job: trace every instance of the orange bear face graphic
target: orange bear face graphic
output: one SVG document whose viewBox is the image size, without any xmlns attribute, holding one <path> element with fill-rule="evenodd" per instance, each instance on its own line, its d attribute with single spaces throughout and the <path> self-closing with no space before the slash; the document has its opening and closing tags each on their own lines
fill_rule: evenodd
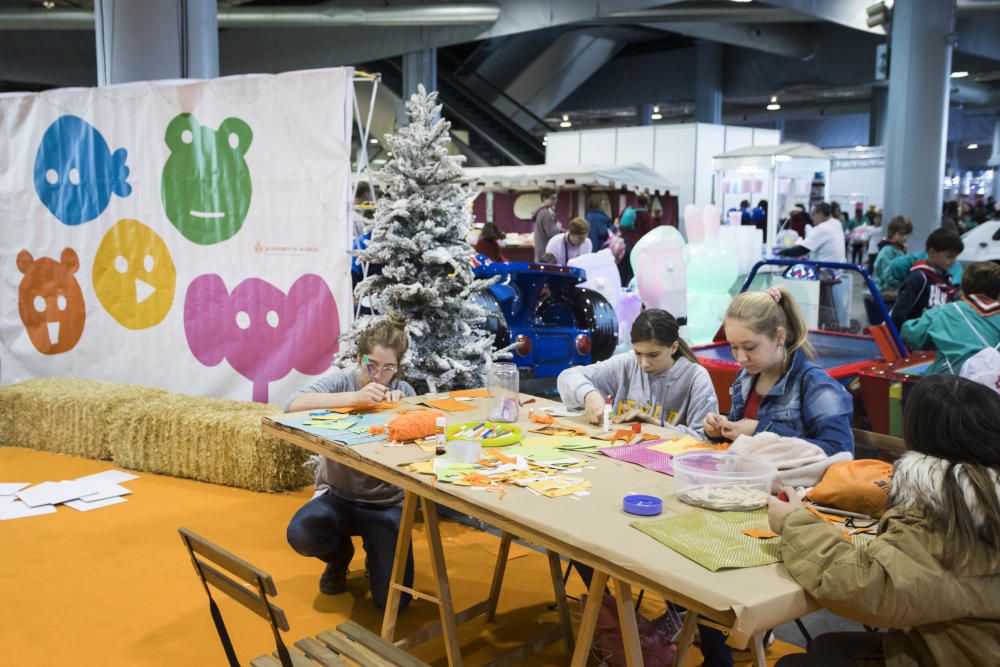
<svg viewBox="0 0 1000 667">
<path fill-rule="evenodd" d="M 19 314 L 33 346 L 42 354 L 59 354 L 72 349 L 80 339 L 85 325 L 86 311 L 82 292 L 74 274 L 79 267 L 78 257 L 73 249 L 65 247 L 58 262 L 50 258 L 44 257 L 35 260 L 27 250 L 22 250 L 17 257 L 17 267 L 24 275 L 19 287 Z"/>
</svg>

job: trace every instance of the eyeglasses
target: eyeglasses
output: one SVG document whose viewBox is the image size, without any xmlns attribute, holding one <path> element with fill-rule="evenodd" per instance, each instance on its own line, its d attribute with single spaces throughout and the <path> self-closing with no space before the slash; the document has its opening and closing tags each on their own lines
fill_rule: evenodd
<svg viewBox="0 0 1000 667">
<path fill-rule="evenodd" d="M 386 373 L 391 375 L 396 373 L 398 370 L 398 366 L 393 364 L 382 365 L 375 362 L 369 362 L 368 369 L 372 376 L 377 376 Z"/>
</svg>

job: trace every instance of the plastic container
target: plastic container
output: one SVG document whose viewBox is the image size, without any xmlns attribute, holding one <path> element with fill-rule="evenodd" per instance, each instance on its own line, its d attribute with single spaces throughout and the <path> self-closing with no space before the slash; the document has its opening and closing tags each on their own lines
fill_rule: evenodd
<svg viewBox="0 0 1000 667">
<path fill-rule="evenodd" d="M 688 504 L 703 508 L 721 511 L 747 511 L 765 507 L 778 471 L 770 461 L 753 456 L 711 451 L 693 451 L 676 454 L 672 460 L 676 492 L 679 499 Z"/>
<path fill-rule="evenodd" d="M 662 513 L 662 500 L 654 496 L 637 494 L 628 495 L 623 498 L 623 510 L 627 513 L 640 516 L 656 516 Z"/>
<path fill-rule="evenodd" d="M 481 443 L 477 441 L 454 440 L 448 442 L 446 454 L 446 458 L 449 462 L 456 463 L 463 463 L 472 464 L 478 462 L 481 458 Z"/>
<path fill-rule="evenodd" d="M 517 366 L 511 363 L 493 363 L 489 370 L 487 387 L 490 398 L 490 405 L 489 420 L 496 422 L 512 423 L 517 421 L 519 416 L 519 372 Z"/>
</svg>

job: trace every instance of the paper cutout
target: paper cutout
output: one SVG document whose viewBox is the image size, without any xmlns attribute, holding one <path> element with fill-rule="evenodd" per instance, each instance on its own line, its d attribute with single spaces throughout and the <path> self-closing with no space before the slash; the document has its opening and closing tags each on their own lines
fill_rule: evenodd
<svg viewBox="0 0 1000 667">
<path fill-rule="evenodd" d="M 463 411 L 474 410 L 475 408 L 452 398 L 445 398 L 447 399 L 429 400 L 422 402 L 427 406 L 448 412 L 459 412 Z"/>
<path fill-rule="evenodd" d="M 702 441 L 692 436 L 688 435 L 687 436 L 653 445 L 649 448 L 667 454 L 673 455 L 688 451 L 699 450 L 716 450 L 720 448 L 713 443 Z M 728 448 L 727 444 L 722 448 Z"/>
<path fill-rule="evenodd" d="M 383 402 L 373 406 L 348 406 L 336 408 L 331 408 L 331 411 L 343 414 L 354 414 L 358 415 L 384 411 L 393 409 L 399 407 L 403 403 L 395 402 Z"/>
<path fill-rule="evenodd" d="M 740 531 L 747 536 L 759 539 L 767 539 L 779 537 L 779 534 L 769 530 L 755 528 L 753 529 L 744 529 Z"/>
<path fill-rule="evenodd" d="M 456 390 L 450 392 L 450 396 L 452 399 L 465 398 L 485 398 L 489 397 L 488 389 L 483 388 L 478 389 Z"/>
</svg>

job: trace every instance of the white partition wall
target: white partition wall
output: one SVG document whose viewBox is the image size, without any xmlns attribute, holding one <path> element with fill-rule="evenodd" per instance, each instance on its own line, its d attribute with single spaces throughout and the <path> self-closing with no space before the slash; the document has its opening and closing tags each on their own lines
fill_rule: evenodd
<svg viewBox="0 0 1000 667">
<path fill-rule="evenodd" d="M 683 212 L 686 205 L 695 204 L 701 206 L 712 203 L 715 191 L 712 158 L 723 152 L 749 146 L 780 144 L 780 131 L 776 130 L 694 123 L 685 124 L 646 126 L 551 133 L 547 135 L 546 164 L 553 165 L 582 164 L 632 164 L 637 162 L 646 164 L 671 182 L 676 183 L 679 211 Z"/>
</svg>

